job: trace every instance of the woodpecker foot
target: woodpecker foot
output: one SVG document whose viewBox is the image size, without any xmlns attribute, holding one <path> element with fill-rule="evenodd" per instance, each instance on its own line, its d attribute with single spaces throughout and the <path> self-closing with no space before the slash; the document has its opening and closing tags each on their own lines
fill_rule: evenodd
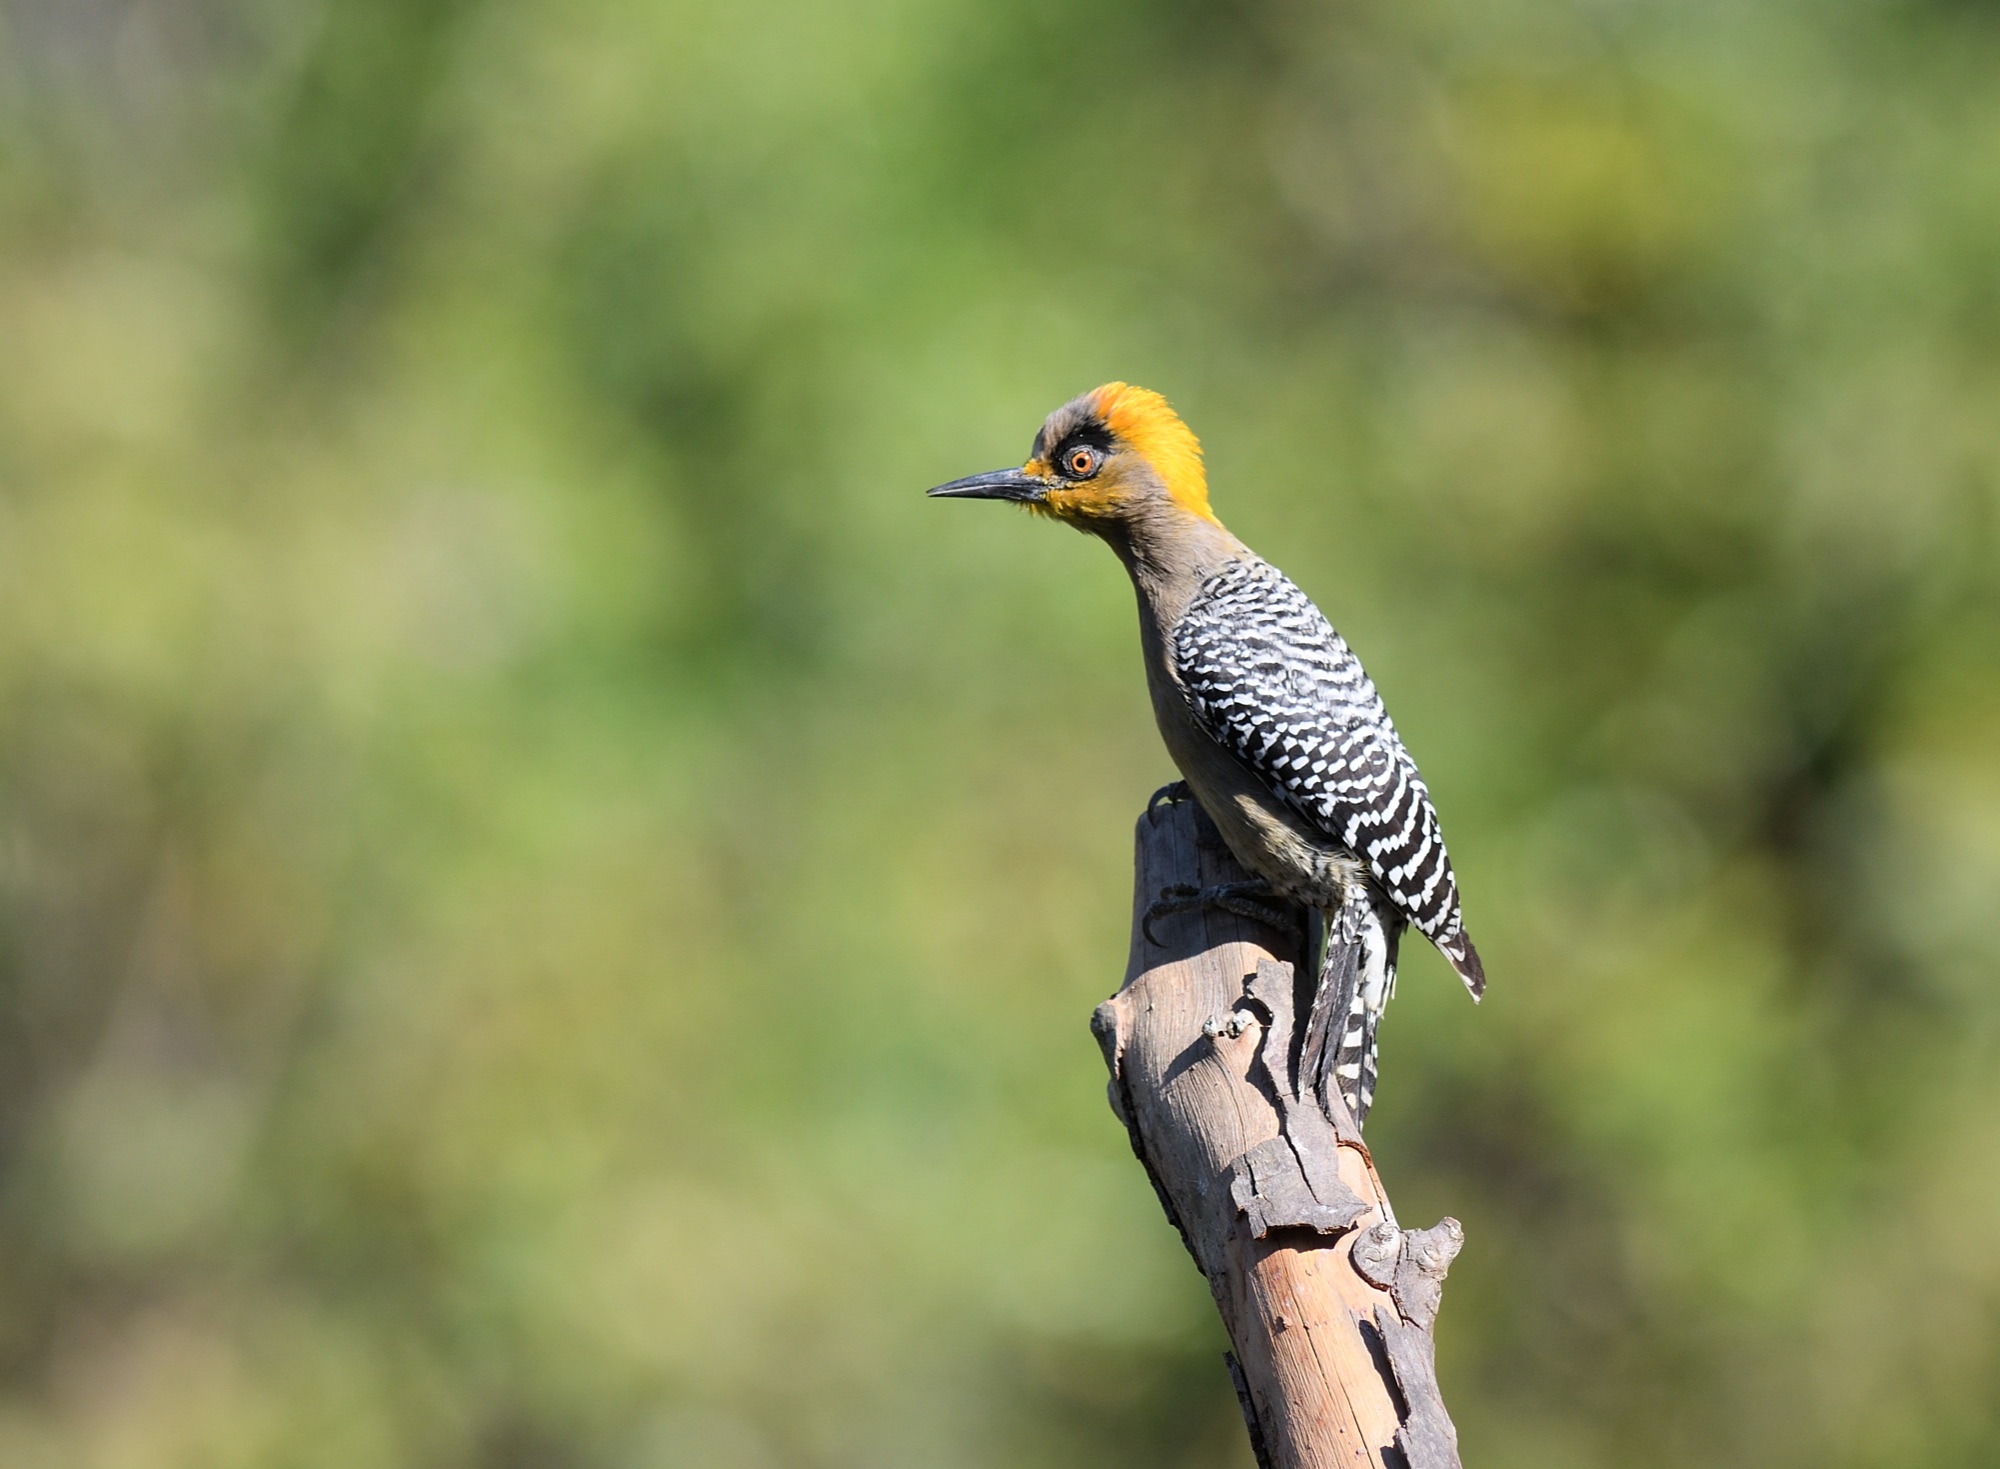
<svg viewBox="0 0 2000 1469">
<path fill-rule="evenodd" d="M 1187 884 L 1176 884 L 1163 888 L 1158 899 L 1150 905 L 1142 920 L 1142 933 L 1154 947 L 1164 947 L 1153 933 L 1152 924 L 1155 919 L 1177 913 L 1216 908 L 1262 924 L 1278 932 L 1303 938 L 1303 921 L 1297 911 L 1283 906 L 1280 896 L 1270 884 L 1261 879 L 1200 888 Z"/>
<path fill-rule="evenodd" d="M 1159 807 L 1178 803 L 1191 798 L 1191 789 L 1185 780 L 1170 783 L 1156 790 L 1150 798 L 1146 808 L 1146 815 L 1149 825 L 1157 825 Z"/>
</svg>

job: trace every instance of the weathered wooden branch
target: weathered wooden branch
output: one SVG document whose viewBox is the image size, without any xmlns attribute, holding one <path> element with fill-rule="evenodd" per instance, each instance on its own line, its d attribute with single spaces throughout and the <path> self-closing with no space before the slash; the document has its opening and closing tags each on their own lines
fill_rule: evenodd
<svg viewBox="0 0 2000 1469">
<path fill-rule="evenodd" d="M 1295 1082 L 1314 976 L 1298 950 L 1299 938 L 1217 909 L 1156 919 L 1157 946 L 1142 931 L 1141 916 L 1165 886 L 1241 881 L 1245 877 L 1198 806 L 1181 801 L 1139 820 L 1131 957 L 1124 985 L 1092 1018 L 1111 1073 L 1110 1098 L 1165 1207 L 1210 1285 L 1234 1349 L 1227 1360 L 1259 1464 L 1266 1469 L 1457 1469 L 1456 1436 L 1435 1382 L 1432 1330 L 1445 1274 L 1463 1239 L 1455 1219 L 1421 1231 L 1401 1231 L 1358 1128 L 1336 1095 L 1326 1111 Z"/>
</svg>

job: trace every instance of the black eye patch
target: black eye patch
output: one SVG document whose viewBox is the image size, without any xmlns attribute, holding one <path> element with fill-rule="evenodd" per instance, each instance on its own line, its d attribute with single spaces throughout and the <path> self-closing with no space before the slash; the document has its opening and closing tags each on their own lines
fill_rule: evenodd
<svg viewBox="0 0 2000 1469">
<path fill-rule="evenodd" d="M 1065 436 L 1048 460 L 1060 470 L 1067 471 L 1071 456 L 1078 448 L 1092 451 L 1096 461 L 1100 462 L 1109 455 L 1112 443 L 1112 435 L 1100 425 L 1086 425 L 1073 430 Z"/>
<path fill-rule="evenodd" d="M 1086 419 L 1062 430 L 1052 442 L 1046 425 L 1036 435 L 1031 457 L 1050 463 L 1057 462 L 1073 448 L 1080 445 L 1095 448 L 1102 455 L 1109 455 L 1113 437 L 1102 423 L 1092 419 Z"/>
</svg>

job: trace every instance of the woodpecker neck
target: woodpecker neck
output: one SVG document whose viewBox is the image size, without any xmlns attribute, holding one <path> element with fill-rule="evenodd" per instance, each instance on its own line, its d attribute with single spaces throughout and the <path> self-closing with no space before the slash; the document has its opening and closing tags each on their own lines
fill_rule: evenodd
<svg viewBox="0 0 2000 1469">
<path fill-rule="evenodd" d="M 1177 619 L 1206 575 L 1223 565 L 1251 554 L 1244 544 L 1216 520 L 1195 515 L 1165 497 L 1139 505 L 1123 517 L 1090 527 L 1111 547 L 1125 565 L 1143 602 L 1168 623 Z"/>
</svg>

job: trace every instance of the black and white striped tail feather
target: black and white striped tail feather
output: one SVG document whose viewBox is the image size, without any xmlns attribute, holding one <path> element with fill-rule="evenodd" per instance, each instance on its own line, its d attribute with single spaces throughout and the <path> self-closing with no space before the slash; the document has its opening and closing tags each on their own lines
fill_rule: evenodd
<svg viewBox="0 0 2000 1469">
<path fill-rule="evenodd" d="M 1460 926 L 1456 931 L 1437 941 L 1436 945 L 1461 979 L 1475 1003 L 1482 999 L 1486 981 L 1481 958 L 1464 928 Z"/>
<path fill-rule="evenodd" d="M 1356 893 L 1339 909 L 1325 915 L 1326 943 L 1319 982 L 1308 1023 L 1304 1062 L 1306 1074 L 1315 1092 L 1324 1100 L 1330 1088 L 1337 1091 L 1358 1125 L 1364 1121 L 1372 1105 L 1378 1074 L 1377 1052 L 1380 1020 L 1394 988 L 1399 942 L 1405 919 L 1392 906 L 1372 896 Z"/>
</svg>

